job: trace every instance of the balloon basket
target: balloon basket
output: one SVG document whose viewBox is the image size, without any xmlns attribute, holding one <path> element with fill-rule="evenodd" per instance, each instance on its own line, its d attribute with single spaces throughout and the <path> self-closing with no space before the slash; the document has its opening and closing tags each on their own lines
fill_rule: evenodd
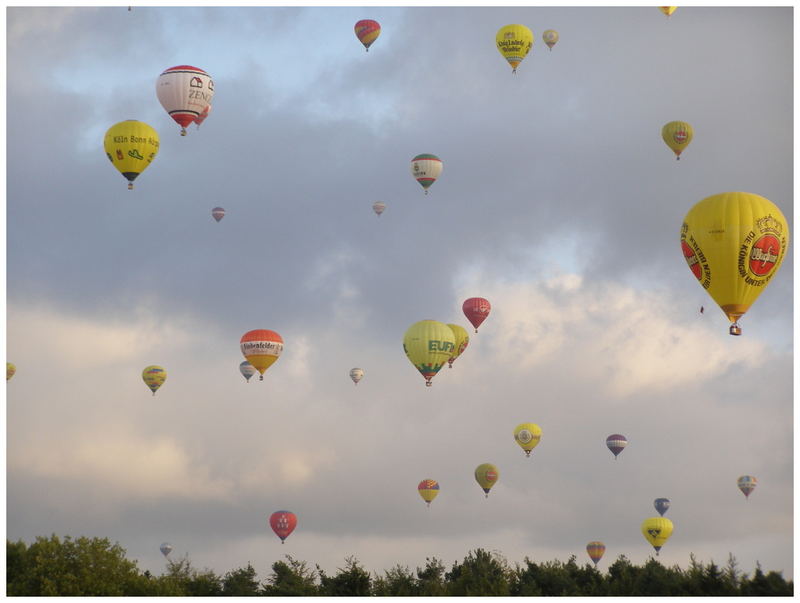
<svg viewBox="0 0 800 603">
<path fill-rule="evenodd" d="M 187 132 L 184 126 L 183 128 L 182 126 L 180 134 L 182 136 L 186 136 L 187 134 Z"/>
<path fill-rule="evenodd" d="M 127 186 L 128 190 L 133 190 L 133 183 L 131 182 L 129 182 Z"/>
<path fill-rule="evenodd" d="M 259 381 L 263 381 L 263 375 L 260 375 L 259 377 Z"/>
<path fill-rule="evenodd" d="M 730 335 L 736 336 L 740 336 L 742 333 L 741 327 L 737 323 L 733 323 L 730 327 L 729 331 Z"/>
</svg>

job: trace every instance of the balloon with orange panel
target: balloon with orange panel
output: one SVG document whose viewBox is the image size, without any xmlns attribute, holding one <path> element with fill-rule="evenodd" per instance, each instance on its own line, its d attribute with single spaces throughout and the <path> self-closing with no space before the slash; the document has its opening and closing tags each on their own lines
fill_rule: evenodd
<svg viewBox="0 0 800 603">
<path fill-rule="evenodd" d="M 470 298 L 463 302 L 462 308 L 463 312 L 475 329 L 476 334 L 478 332 L 478 328 L 489 315 L 491 308 L 489 301 L 483 298 L 477 297 Z"/>
<path fill-rule="evenodd" d="M 270 517 L 269 522 L 271 527 L 283 544 L 285 540 L 294 530 L 297 524 L 297 517 L 293 512 L 285 510 L 281 510 L 273 513 Z"/>
<path fill-rule="evenodd" d="M 365 47 L 367 52 L 372 43 L 374 43 L 380 34 L 381 28 L 378 22 L 370 19 L 366 19 L 364 20 L 360 20 L 355 24 L 354 29 L 355 33 L 359 40 Z"/>
<path fill-rule="evenodd" d="M 418 485 L 418 491 L 420 495 L 427 504 L 428 508 L 438 494 L 440 488 L 438 483 L 436 480 L 428 479 L 423 479 Z"/>
<path fill-rule="evenodd" d="M 258 329 L 247 332 L 243 335 L 240 341 L 240 347 L 243 354 L 246 359 L 260 374 L 259 380 L 263 380 L 263 374 L 271 365 L 275 363 L 283 351 L 284 343 L 282 337 L 277 333 L 273 331 L 265 329 Z"/>
</svg>

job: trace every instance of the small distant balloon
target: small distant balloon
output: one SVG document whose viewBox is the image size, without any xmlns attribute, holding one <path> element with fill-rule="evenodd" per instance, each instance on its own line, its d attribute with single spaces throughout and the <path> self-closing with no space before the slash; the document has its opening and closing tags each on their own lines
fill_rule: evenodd
<svg viewBox="0 0 800 603">
<path fill-rule="evenodd" d="M 297 518 L 295 514 L 289 511 L 281 510 L 273 513 L 269 520 L 270 525 L 283 544 L 285 540 L 293 531 L 297 524 Z"/>
<path fill-rule="evenodd" d="M 670 508 L 670 500 L 666 498 L 658 498 L 654 500 L 654 507 L 662 517 L 666 511 Z"/>
<path fill-rule="evenodd" d="M 432 385 L 432 379 L 448 361 L 455 349 L 455 340 L 453 332 L 446 324 L 432 320 L 424 320 L 413 324 L 407 329 L 403 339 L 403 349 L 409 360 L 425 379 L 427 387 Z"/>
<path fill-rule="evenodd" d="M 488 316 L 491 310 L 491 305 L 487 299 L 477 297 L 473 297 L 464 301 L 462 307 L 463 312 L 475 329 L 476 334 L 478 332 L 478 328 Z"/>
<path fill-rule="evenodd" d="M 376 21 L 367 19 L 357 21 L 354 27 L 355 34 L 368 52 L 370 46 L 372 45 L 381 33 L 381 29 L 380 24 Z"/>
<path fill-rule="evenodd" d="M 194 120 L 199 130 L 199 127 L 205 120 L 211 112 L 212 106 L 209 104 Z"/>
<path fill-rule="evenodd" d="M 239 368 L 241 373 L 245 378 L 248 383 L 250 379 L 258 371 L 246 360 L 240 363 Z"/>
<path fill-rule="evenodd" d="M 263 374 L 271 365 L 275 363 L 281 354 L 284 348 L 284 342 L 281 336 L 275 331 L 264 329 L 257 329 L 249 331 L 242 336 L 240 340 L 240 348 L 243 355 L 260 374 L 259 380 L 263 380 Z"/>
<path fill-rule="evenodd" d="M 750 493 L 755 489 L 757 485 L 757 480 L 755 476 L 745 475 L 738 478 L 737 483 L 738 487 L 741 491 L 746 497 L 748 500 Z"/>
<path fill-rule="evenodd" d="M 418 485 L 418 491 L 420 495 L 427 504 L 429 508 L 431 503 L 435 499 L 439 492 L 440 487 L 436 480 L 428 479 L 423 479 Z"/>
<path fill-rule="evenodd" d="M 657 556 L 662 547 L 670 537 L 673 531 L 673 524 L 669 519 L 662 517 L 652 517 L 645 520 L 641 526 L 641 531 L 646 540 L 655 548 Z"/>
<path fill-rule="evenodd" d="M 485 463 L 478 466 L 475 470 L 475 478 L 478 483 L 485 493 L 485 495 L 488 499 L 489 492 L 499 478 L 499 471 L 497 467 L 490 463 Z"/>
<path fill-rule="evenodd" d="M 359 381 L 363 378 L 364 374 L 363 369 L 359 368 L 354 368 L 350 370 L 349 375 L 353 382 L 357 385 Z"/>
<path fill-rule="evenodd" d="M 145 383 L 155 396 L 156 391 L 162 386 L 167 377 L 167 373 L 163 367 L 156 365 L 150 365 L 145 368 L 142 373 L 142 377 Z"/>
<path fill-rule="evenodd" d="M 384 212 L 386 208 L 386 204 L 382 202 L 378 201 L 376 201 L 373 205 L 372 207 L 374 212 L 379 216 Z"/>
<path fill-rule="evenodd" d="M 537 446 L 541 439 L 542 431 L 540 427 L 534 423 L 521 423 L 514 429 L 514 439 L 525 452 L 526 456 L 530 456 L 531 451 Z"/>
<path fill-rule="evenodd" d="M 217 207 L 213 208 L 211 213 L 213 218 L 218 222 L 222 221 L 221 220 L 225 215 L 225 209 L 221 207 Z"/>
<path fill-rule="evenodd" d="M 425 153 L 415 156 L 411 161 L 411 171 L 412 175 L 423 188 L 425 193 L 428 194 L 428 190 L 433 183 L 437 180 L 441 173 L 443 168 L 443 164 L 440 158 L 433 154 Z"/>
<path fill-rule="evenodd" d="M 606 547 L 603 542 L 597 541 L 592 541 L 587 544 L 586 549 L 589 556 L 594 563 L 596 567 L 599 562 L 605 553 Z"/>
<path fill-rule="evenodd" d="M 551 52 L 553 47 L 557 43 L 559 39 L 559 35 L 557 31 L 552 29 L 548 29 L 542 33 L 542 39 L 548 47 Z"/>
<path fill-rule="evenodd" d="M 670 121 L 662 127 L 662 138 L 665 143 L 674 153 L 678 161 L 682 152 L 686 149 L 693 139 L 693 128 L 689 123 L 681 121 Z"/>
<path fill-rule="evenodd" d="M 454 361 L 462 354 L 469 344 L 469 336 L 466 330 L 462 326 L 448 322 L 447 326 L 450 327 L 453 332 L 455 338 L 454 351 L 453 355 L 448 360 L 449 368 L 452 368 Z"/>
<path fill-rule="evenodd" d="M 169 543 L 165 543 L 167 542 L 161 544 L 160 549 L 161 553 L 166 557 L 170 554 L 173 549 L 173 546 Z"/>
<path fill-rule="evenodd" d="M 606 444 L 610 451 L 614 454 L 615 461 L 617 457 L 627 445 L 628 442 L 624 435 L 618 434 L 613 434 L 608 436 L 606 440 Z"/>
<path fill-rule="evenodd" d="M 7 381 L 11 379 L 14 375 L 16 371 L 16 367 L 13 363 L 7 362 Z"/>
</svg>

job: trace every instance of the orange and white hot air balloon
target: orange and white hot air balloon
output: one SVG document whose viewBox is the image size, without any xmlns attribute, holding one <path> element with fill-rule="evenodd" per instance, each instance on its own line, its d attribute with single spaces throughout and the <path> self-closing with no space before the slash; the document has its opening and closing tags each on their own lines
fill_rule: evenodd
<svg viewBox="0 0 800 603">
<path fill-rule="evenodd" d="M 249 331 L 243 335 L 240 341 L 240 347 L 243 354 L 246 359 L 260 374 L 259 380 L 263 380 L 263 373 L 276 361 L 283 351 L 284 343 L 282 337 L 277 333 L 273 331 L 265 329 L 258 329 Z"/>
</svg>

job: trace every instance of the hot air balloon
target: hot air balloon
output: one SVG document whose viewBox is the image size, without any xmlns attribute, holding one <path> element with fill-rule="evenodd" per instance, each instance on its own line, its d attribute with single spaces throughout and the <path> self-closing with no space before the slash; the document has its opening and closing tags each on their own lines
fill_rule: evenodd
<svg viewBox="0 0 800 603">
<path fill-rule="evenodd" d="M 516 73 L 516 70 L 521 61 L 525 58 L 533 46 L 534 38 L 532 31 L 524 25 L 516 24 L 511 24 L 500 28 L 496 35 L 496 44 L 499 51 L 512 67 L 512 73 Z"/>
<path fill-rule="evenodd" d="M 606 440 L 606 444 L 610 451 L 614 454 L 615 460 L 622 451 L 626 446 L 628 442 L 624 435 L 617 434 L 613 434 L 608 436 Z"/>
<path fill-rule="evenodd" d="M 710 196 L 700 201 L 691 208 L 684 219 L 680 238 L 683 254 L 690 269 L 698 281 L 720 307 L 731 323 L 730 335 L 742 335 L 738 322 L 766 287 L 779 268 L 785 256 L 789 241 L 789 229 L 785 218 L 778 207 L 767 199 L 755 194 L 740 192 L 728 192 Z"/>
<path fill-rule="evenodd" d="M 279 334 L 273 331 L 264 329 L 258 329 L 249 331 L 243 335 L 240 341 L 240 348 L 244 356 L 250 363 L 260 374 L 259 380 L 263 380 L 263 373 L 276 361 L 283 351 L 284 345 L 283 340 Z"/>
<path fill-rule="evenodd" d="M 657 556 L 662 547 L 670 537 L 673 531 L 673 524 L 669 519 L 662 517 L 653 517 L 645 519 L 641 526 L 642 533 L 646 540 L 655 548 Z"/>
<path fill-rule="evenodd" d="M 181 135 L 186 136 L 186 127 L 199 118 L 207 109 L 210 104 L 214 94 L 214 84 L 210 75 L 203 70 L 189 65 L 180 65 L 166 69 L 156 80 L 156 90 L 158 99 L 162 106 L 168 113 L 181 127 Z"/>
<path fill-rule="evenodd" d="M 239 368 L 241 373 L 245 378 L 248 383 L 250 378 L 257 372 L 255 368 L 246 360 L 240 363 Z"/>
<path fill-rule="evenodd" d="M 658 7 L 661 12 L 668 17 L 669 17 L 674 13 L 677 8 L 676 6 L 661 6 L 663 7 Z"/>
<path fill-rule="evenodd" d="M 155 365 L 150 365 L 145 368 L 142 373 L 142 377 L 146 385 L 150 388 L 154 396 L 156 392 L 165 381 L 167 377 L 167 373 L 163 367 Z"/>
<path fill-rule="evenodd" d="M 107 131 L 104 138 L 104 148 L 107 156 L 116 169 L 128 180 L 128 190 L 133 189 L 133 182 L 150 164 L 158 152 L 159 148 L 159 137 L 157 132 L 146 123 L 134 120 L 126 120 L 111 126 Z"/>
<path fill-rule="evenodd" d="M 597 565 L 603 556 L 606 548 L 603 542 L 597 541 L 592 541 L 587 544 L 586 549 L 589 556 L 597 568 Z"/>
<path fill-rule="evenodd" d="M 756 488 L 757 484 L 757 479 L 753 476 L 745 475 L 738 478 L 737 483 L 738 487 L 746 497 L 749 501 L 749 494 Z"/>
<path fill-rule="evenodd" d="M 194 120 L 197 126 L 197 129 L 199 129 L 199 126 L 206 120 L 212 109 L 212 105 L 209 104 Z"/>
<path fill-rule="evenodd" d="M 525 452 L 526 456 L 530 456 L 530 452 L 537 446 L 541 439 L 542 431 L 540 427 L 534 423 L 520 423 L 514 430 L 514 439 Z"/>
<path fill-rule="evenodd" d="M 171 552 L 173 550 L 173 546 L 169 543 L 164 542 L 160 546 L 160 550 L 165 557 L 169 557 L 168 556 Z"/>
<path fill-rule="evenodd" d="M 666 511 L 670 508 L 670 500 L 666 498 L 658 498 L 654 500 L 654 507 L 662 517 Z"/>
<path fill-rule="evenodd" d="M 426 380 L 426 386 L 432 386 L 431 380 L 451 357 L 455 349 L 455 340 L 453 332 L 446 324 L 432 320 L 422 320 L 410 326 L 404 335 L 403 348 L 408 358 Z"/>
<path fill-rule="evenodd" d="M 216 207 L 214 208 L 213 208 L 211 213 L 213 218 L 218 222 L 225 216 L 225 212 L 224 208 L 220 207 Z"/>
<path fill-rule="evenodd" d="M 359 368 L 354 368 L 350 370 L 349 375 L 353 382 L 357 385 L 359 381 L 363 378 L 364 374 L 363 369 Z"/>
<path fill-rule="evenodd" d="M 462 307 L 463 312 L 475 329 L 476 334 L 478 332 L 478 328 L 489 315 L 491 308 L 489 301 L 483 298 L 475 297 L 464 300 Z"/>
<path fill-rule="evenodd" d="M 277 534 L 283 544 L 286 538 L 292 533 L 295 528 L 297 523 L 297 519 L 295 514 L 289 511 L 281 510 L 273 513 L 269 520 L 270 525 L 275 533 Z"/>
<path fill-rule="evenodd" d="M 559 39 L 559 33 L 555 30 L 549 29 L 544 31 L 542 35 L 542 39 L 551 51 L 553 46 L 557 43 Z"/>
<path fill-rule="evenodd" d="M 354 25 L 354 30 L 357 37 L 365 47 L 366 51 L 368 51 L 369 47 L 377 39 L 381 32 L 381 28 L 378 22 L 373 20 L 366 19 L 364 20 L 360 20 Z"/>
<path fill-rule="evenodd" d="M 489 463 L 485 463 L 478 466 L 475 470 L 475 478 L 485 493 L 486 498 L 488 498 L 489 492 L 499 478 L 499 471 L 495 465 Z"/>
<path fill-rule="evenodd" d="M 440 487 L 436 480 L 428 479 L 423 479 L 418 485 L 418 491 L 420 495 L 427 504 L 430 508 L 430 503 L 435 499 L 439 492 Z"/>
<path fill-rule="evenodd" d="M 384 212 L 386 208 L 386 204 L 382 202 L 378 201 L 376 201 L 373 205 L 372 207 L 374 212 L 379 216 Z"/>
<path fill-rule="evenodd" d="M 423 188 L 427 195 L 429 187 L 435 182 L 442 172 L 443 165 L 441 160 L 436 156 L 432 154 L 420 154 L 411 159 L 411 171 L 412 175 L 419 183 Z"/>
<path fill-rule="evenodd" d="M 467 347 L 469 343 L 469 336 L 466 330 L 458 324 L 448 323 L 447 326 L 450 327 L 453 332 L 455 340 L 454 345 L 455 345 L 453 355 L 448 360 L 449 368 L 452 368 L 453 363 L 463 352 Z"/>
<path fill-rule="evenodd" d="M 682 121 L 672 121 L 665 124 L 662 128 L 662 138 L 666 144 L 674 153 L 679 161 L 681 152 L 686 148 L 693 139 L 693 129 L 691 125 Z"/>
<path fill-rule="evenodd" d="M 13 363 L 7 362 L 7 381 L 11 379 L 14 375 L 16 371 L 16 367 Z"/>
</svg>

